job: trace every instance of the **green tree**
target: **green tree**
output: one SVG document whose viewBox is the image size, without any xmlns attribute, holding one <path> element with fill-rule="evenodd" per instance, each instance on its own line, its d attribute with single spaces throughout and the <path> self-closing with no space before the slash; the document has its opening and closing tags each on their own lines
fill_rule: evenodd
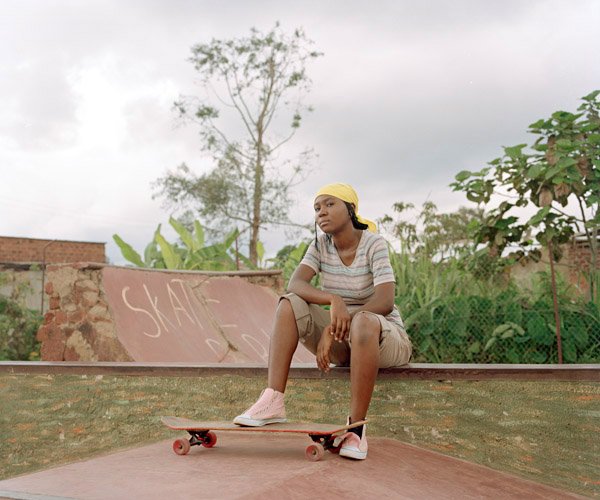
<svg viewBox="0 0 600 500">
<path fill-rule="evenodd" d="M 473 246 L 471 235 L 473 228 L 478 226 L 484 218 L 484 212 L 482 208 L 474 208 L 460 207 L 456 212 L 448 213 L 440 213 L 434 202 L 428 201 L 422 204 L 421 212 L 414 214 L 414 205 L 410 203 L 398 202 L 393 205 L 394 214 L 384 216 L 380 221 L 382 228 L 399 240 L 403 252 L 416 256 L 422 255 L 429 259 L 441 261 L 451 257 L 456 257 L 469 253 Z"/>
<path fill-rule="evenodd" d="M 555 308 L 555 322 L 560 362 L 561 354 L 560 322 L 557 305 L 554 261 L 560 258 L 560 244 L 568 242 L 575 232 L 584 234 L 591 250 L 591 262 L 588 270 L 591 300 L 598 302 L 598 274 L 597 270 L 600 191 L 600 91 L 595 91 L 582 98 L 583 102 L 576 113 L 557 111 L 549 118 L 539 120 L 529 126 L 529 132 L 538 136 L 528 152 L 526 143 L 504 148 L 504 156 L 490 162 L 490 166 L 478 172 L 463 171 L 456 175 L 453 189 L 465 192 L 468 200 L 487 205 L 492 202 L 492 195 L 497 194 L 507 197 L 496 208 L 489 210 L 487 217 L 475 232 L 477 243 L 486 243 L 493 255 L 501 255 L 508 244 L 516 243 L 528 248 L 532 245 L 530 234 L 535 233 L 535 239 L 549 250 Z M 523 224 L 514 209 L 531 206 L 537 207 L 537 212 Z"/>
<path fill-rule="evenodd" d="M 190 60 L 199 74 L 201 90 L 207 98 L 183 97 L 174 105 L 181 119 L 199 126 L 202 149 L 217 163 L 212 171 L 198 176 L 185 163 L 157 181 L 158 194 L 174 205 L 188 207 L 190 202 L 203 219 L 216 220 L 226 227 L 238 226 L 249 233 L 249 259 L 255 267 L 259 260 L 259 236 L 261 228 L 270 224 L 293 224 L 288 217 L 290 188 L 302 180 L 313 154 L 308 148 L 294 158 L 283 159 L 283 147 L 289 143 L 301 124 L 303 113 L 312 109 L 304 104 L 304 98 L 312 86 L 306 71 L 307 62 L 322 55 L 311 48 L 312 43 L 299 28 L 287 36 L 277 23 L 266 35 L 253 28 L 249 37 L 213 41 L 193 46 Z"/>
</svg>

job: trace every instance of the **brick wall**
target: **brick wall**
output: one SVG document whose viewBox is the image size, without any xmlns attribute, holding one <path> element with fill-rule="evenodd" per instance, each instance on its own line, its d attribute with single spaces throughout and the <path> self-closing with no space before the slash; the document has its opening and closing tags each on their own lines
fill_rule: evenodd
<svg viewBox="0 0 600 500">
<path fill-rule="evenodd" d="M 589 280 L 592 267 L 592 259 L 591 250 L 587 241 L 574 241 L 569 246 L 565 254 L 566 259 L 570 265 L 569 282 L 577 287 L 586 298 L 590 299 L 590 285 Z M 600 258 L 596 263 L 596 268 L 600 270 Z"/>
<path fill-rule="evenodd" d="M 574 242 L 569 246 L 568 255 L 569 262 L 577 269 L 582 271 L 591 270 L 591 250 L 587 242 L 577 241 L 579 242 Z M 600 258 L 596 263 L 596 267 L 600 270 Z"/>
<path fill-rule="evenodd" d="M 561 274 L 565 281 L 569 284 L 573 286 L 572 291 L 588 299 L 590 293 L 589 274 L 591 270 L 591 252 L 587 241 L 581 240 L 577 240 L 561 246 L 562 253 L 562 257 L 559 262 L 555 262 L 555 268 L 557 273 Z M 532 281 L 532 276 L 539 271 L 550 272 L 548 252 L 546 248 L 540 248 L 542 259 L 538 262 L 534 262 L 530 260 L 524 264 L 518 263 L 510 267 L 510 277 L 514 279 L 518 286 L 524 289 L 531 289 Z M 595 266 L 600 270 L 600 256 Z"/>
<path fill-rule="evenodd" d="M 0 262 L 21 263 L 43 262 L 45 257 L 45 263 L 93 262 L 102 263 L 106 262 L 104 243 L 70 241 L 9 237 L 0 236 Z"/>
</svg>

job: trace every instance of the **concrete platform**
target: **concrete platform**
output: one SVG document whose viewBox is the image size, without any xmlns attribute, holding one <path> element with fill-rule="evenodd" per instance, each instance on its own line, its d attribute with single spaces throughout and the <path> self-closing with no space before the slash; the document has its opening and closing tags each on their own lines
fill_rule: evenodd
<svg viewBox="0 0 600 500">
<path fill-rule="evenodd" d="M 211 449 L 194 446 L 187 456 L 176 456 L 171 449 L 172 440 L 165 441 L 27 475 L 0 481 L 0 498 L 45 500 L 61 498 L 92 499 L 193 499 L 325 498 L 468 499 L 494 498 L 511 499 L 540 499 L 583 498 L 578 496 L 494 470 L 386 438 L 370 438 L 369 459 L 361 462 L 351 461 L 329 453 L 319 462 L 311 462 L 304 458 L 304 449 L 310 442 L 309 437 L 284 435 L 220 433 L 217 445 Z M 185 434 L 174 433 L 174 438 Z"/>
</svg>

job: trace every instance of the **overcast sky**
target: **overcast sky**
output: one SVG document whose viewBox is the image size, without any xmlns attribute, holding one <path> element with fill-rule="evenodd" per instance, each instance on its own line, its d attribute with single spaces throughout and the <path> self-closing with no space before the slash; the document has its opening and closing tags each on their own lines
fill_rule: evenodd
<svg viewBox="0 0 600 500">
<path fill-rule="evenodd" d="M 197 77 L 188 59 L 192 44 L 247 35 L 251 26 L 267 32 L 278 19 L 286 32 L 300 26 L 324 55 L 307 68 L 314 87 L 306 102 L 315 107 L 294 139 L 294 147 L 312 147 L 319 156 L 308 179 L 296 188 L 292 217 L 299 222 L 311 221 L 313 192 L 324 183 L 339 181 L 352 183 L 360 194 L 360 213 L 371 220 L 390 212 L 393 202 L 404 201 L 419 205 L 429 199 L 447 212 L 469 203 L 447 186 L 458 171 L 483 169 L 487 162 L 501 155 L 502 147 L 532 140 L 526 131 L 529 124 L 560 109 L 575 111 L 581 97 L 600 87 L 600 1 L 487 0 L 469 1 L 329 1 L 77 0 L 0 0 L 0 235 L 107 242 L 107 255 L 113 263 L 124 263 L 111 235 L 117 233 L 141 252 L 159 222 L 167 225 L 169 214 L 153 196 L 152 182 L 184 161 L 199 174 L 212 168 L 210 160 L 202 155 L 196 128 L 179 126 L 171 104 L 180 95 L 194 94 Z M 287 242 L 282 232 L 272 229 L 262 236 L 270 255 Z"/>
</svg>

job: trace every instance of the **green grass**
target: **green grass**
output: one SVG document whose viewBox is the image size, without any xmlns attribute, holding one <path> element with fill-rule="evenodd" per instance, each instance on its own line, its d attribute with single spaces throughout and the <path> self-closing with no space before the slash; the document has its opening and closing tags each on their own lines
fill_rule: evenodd
<svg viewBox="0 0 600 500">
<path fill-rule="evenodd" d="M 393 438 L 585 495 L 600 497 L 600 383 L 467 381 L 450 382 L 381 380 L 377 384 L 371 405 L 369 435 Z M 202 419 L 230 419 L 248 406 L 260 392 L 264 380 L 231 376 L 202 378 L 159 378 L 151 377 L 0 375 L 0 480 L 123 448 L 142 445 L 178 435 L 160 424 L 159 416 L 172 414 Z M 290 380 L 286 404 L 289 419 L 324 422 L 343 422 L 346 417 L 349 395 L 348 382 L 342 379 L 303 380 Z"/>
</svg>

